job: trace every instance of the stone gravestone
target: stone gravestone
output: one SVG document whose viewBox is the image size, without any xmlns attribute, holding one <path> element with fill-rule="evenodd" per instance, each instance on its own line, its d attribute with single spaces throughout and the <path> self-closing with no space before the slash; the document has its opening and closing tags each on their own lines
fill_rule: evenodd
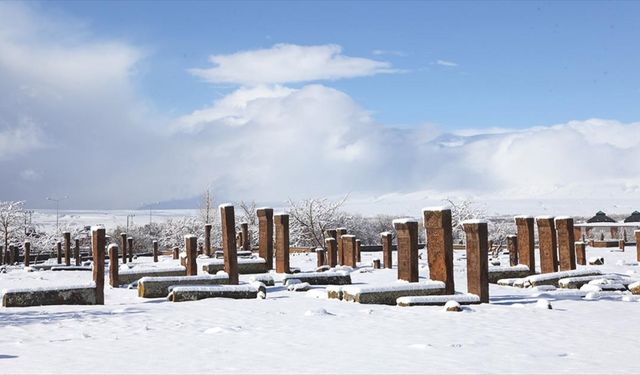
<svg viewBox="0 0 640 375">
<path fill-rule="evenodd" d="M 224 269 L 229 276 L 229 284 L 234 285 L 239 284 L 237 250 L 235 239 L 235 214 L 233 205 L 227 204 L 219 205 L 221 221 L 222 228 L 223 250 L 225 266 Z"/>
<path fill-rule="evenodd" d="M 560 271 L 576 270 L 575 242 L 573 218 L 569 217 L 555 217 L 555 223 L 557 230 L 559 266 Z"/>
<path fill-rule="evenodd" d="M 290 273 L 289 254 L 289 215 L 281 213 L 274 216 L 275 226 L 276 265 L 276 273 Z"/>
<path fill-rule="evenodd" d="M 337 264 L 337 242 L 335 238 L 331 237 L 325 239 L 325 244 L 327 251 L 327 264 L 331 267 L 335 267 Z"/>
<path fill-rule="evenodd" d="M 530 216 L 516 216 L 515 220 L 517 228 L 517 240 L 518 258 L 519 264 L 527 265 L 531 273 L 534 274 L 536 269 L 535 258 L 534 218 Z"/>
<path fill-rule="evenodd" d="M 273 225 L 274 227 L 273 218 L 273 208 L 259 208 L 256 212 L 258 217 L 259 225 L 259 256 L 266 260 L 267 268 L 270 271 L 273 267 Z"/>
<path fill-rule="evenodd" d="M 411 219 L 397 219 L 392 221 L 397 234 L 398 279 L 410 282 L 418 282 L 418 221 Z"/>
<path fill-rule="evenodd" d="M 344 266 L 356 267 L 357 263 L 356 246 L 356 240 L 355 235 L 350 235 L 346 234 L 341 236 L 343 252 L 344 260 Z"/>
<path fill-rule="evenodd" d="M 536 220 L 538 228 L 540 256 L 540 265 L 541 273 L 549 273 L 558 271 L 557 264 L 557 236 L 555 227 L 554 218 L 550 216 L 538 216 Z"/>
<path fill-rule="evenodd" d="M 510 265 L 511 267 L 518 265 L 518 245 L 517 236 L 515 235 L 511 235 L 507 236 L 507 248 L 509 253 Z"/>
<path fill-rule="evenodd" d="M 489 303 L 489 297 L 488 257 L 488 227 L 486 221 L 476 220 L 469 220 L 462 223 L 465 232 L 467 257 L 467 289 L 469 293 L 478 295 L 481 303 Z"/>
<path fill-rule="evenodd" d="M 426 242 L 430 279 L 444 282 L 446 294 L 455 294 L 453 270 L 453 244 L 452 223 L 451 210 L 439 208 L 428 208 L 423 210 L 424 224 L 426 232 Z"/>
<path fill-rule="evenodd" d="M 388 232 L 382 232 L 381 235 L 384 268 L 391 269 L 393 264 L 392 259 L 392 233 Z"/>
<path fill-rule="evenodd" d="M 105 258 L 105 248 L 106 244 L 105 231 L 105 227 L 92 227 L 92 233 L 91 237 L 93 260 L 93 278 L 96 288 L 96 304 L 100 305 L 104 305 L 104 280 Z"/>
</svg>

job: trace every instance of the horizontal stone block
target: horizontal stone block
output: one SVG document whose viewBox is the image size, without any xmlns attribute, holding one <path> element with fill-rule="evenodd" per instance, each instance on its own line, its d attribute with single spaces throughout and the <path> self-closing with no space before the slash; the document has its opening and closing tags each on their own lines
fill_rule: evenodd
<svg viewBox="0 0 640 375">
<path fill-rule="evenodd" d="M 254 258 L 250 259 L 238 259 L 238 274 L 257 274 L 264 273 L 268 272 L 267 264 L 265 259 L 261 258 Z M 203 270 L 210 274 L 215 274 L 220 271 L 224 271 L 224 260 L 220 260 L 216 259 L 209 262 L 203 265 Z"/>
<path fill-rule="evenodd" d="M 169 301 L 176 302 L 193 301 L 210 298 L 252 299 L 258 298 L 261 295 L 266 297 L 266 289 L 264 285 L 258 286 L 247 284 L 241 285 L 226 285 L 204 286 L 183 286 L 171 287 L 171 291 L 167 297 Z"/>
<path fill-rule="evenodd" d="M 571 289 L 580 289 L 584 285 L 594 280 L 603 279 L 607 279 L 611 280 L 622 281 L 622 276 L 615 274 L 607 274 L 603 275 L 584 276 L 578 277 L 570 277 L 561 279 L 558 281 L 558 285 L 560 288 Z"/>
<path fill-rule="evenodd" d="M 324 272 L 302 272 L 294 274 L 288 274 L 284 276 L 283 281 L 284 285 L 290 279 L 298 279 L 302 282 L 306 282 L 312 285 L 347 285 L 351 284 L 351 278 L 349 273 L 345 271 L 338 271 L 336 272 L 330 271 Z"/>
<path fill-rule="evenodd" d="M 12 289 L 5 289 L 2 293 L 2 306 L 7 307 L 24 307 L 50 305 L 96 305 L 96 289 L 94 284 L 87 286 L 70 286 L 64 287 Z"/>
<path fill-rule="evenodd" d="M 92 271 L 92 267 L 88 266 L 56 266 L 49 269 L 52 271 Z"/>
<path fill-rule="evenodd" d="M 528 266 L 524 265 L 516 265 L 518 266 L 506 267 L 497 267 L 490 266 L 488 275 L 489 279 L 489 283 L 496 283 L 502 279 L 523 278 L 529 276 L 531 273 Z"/>
<path fill-rule="evenodd" d="M 181 266 L 180 267 L 166 268 L 153 268 L 141 269 L 137 270 L 135 269 L 120 271 L 118 277 L 119 285 L 125 285 L 133 283 L 139 280 L 144 277 L 157 277 L 180 276 L 186 276 L 186 268 Z"/>
<path fill-rule="evenodd" d="M 600 270 L 590 269 L 579 269 L 581 270 L 562 271 L 529 276 L 516 281 L 513 286 L 526 288 L 529 287 L 533 287 L 541 285 L 552 285 L 558 288 L 559 284 L 559 280 L 564 278 L 584 276 L 601 275 Z"/>
<path fill-rule="evenodd" d="M 219 275 L 184 276 L 149 277 L 144 277 L 138 280 L 138 296 L 144 298 L 151 298 L 168 297 L 170 287 L 175 286 L 189 286 L 212 285 L 227 284 L 229 280 L 228 276 L 225 272 Z"/>
<path fill-rule="evenodd" d="M 355 302 L 363 304 L 374 304 L 395 305 L 398 298 L 410 296 L 443 295 L 445 292 L 445 286 L 444 282 L 430 280 L 425 282 L 408 283 L 400 282 L 391 285 L 381 286 L 336 286 L 327 288 L 328 298 L 333 299 L 340 299 L 349 302 Z"/>
<path fill-rule="evenodd" d="M 472 294 L 456 294 L 452 295 L 440 295 L 418 296 L 399 297 L 396 302 L 398 306 L 408 307 L 413 306 L 443 306 L 450 301 L 454 301 L 462 305 L 479 304 L 480 300 L 479 296 Z"/>
<path fill-rule="evenodd" d="M 634 295 L 640 295 L 640 281 L 636 282 L 635 282 L 629 285 L 628 288 Z"/>
</svg>

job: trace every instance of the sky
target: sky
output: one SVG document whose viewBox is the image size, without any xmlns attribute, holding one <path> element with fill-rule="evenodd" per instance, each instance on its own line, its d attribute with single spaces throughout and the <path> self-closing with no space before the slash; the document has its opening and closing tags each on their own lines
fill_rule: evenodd
<svg viewBox="0 0 640 375">
<path fill-rule="evenodd" d="M 73 208 L 131 208 L 150 203 L 193 198 L 209 187 L 219 199 L 273 201 L 316 196 L 337 196 L 349 193 L 370 197 L 421 192 L 428 197 L 470 196 L 526 199 L 600 196 L 636 197 L 640 190 L 640 168 L 632 162 L 640 150 L 640 51 L 636 46 L 640 36 L 640 4 L 631 2 L 77 2 L 0 2 L 0 163 L 4 182 L 0 186 L 1 199 L 26 200 L 31 207 L 49 207 L 45 197 L 69 197 L 64 204 Z"/>
</svg>

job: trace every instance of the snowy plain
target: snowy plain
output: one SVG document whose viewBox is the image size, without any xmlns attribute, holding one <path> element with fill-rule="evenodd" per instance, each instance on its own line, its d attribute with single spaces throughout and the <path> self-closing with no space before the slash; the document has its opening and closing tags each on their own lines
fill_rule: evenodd
<svg viewBox="0 0 640 375">
<path fill-rule="evenodd" d="M 306 292 L 291 292 L 277 282 L 268 292 L 265 300 L 208 299 L 195 302 L 172 303 L 162 299 L 138 299 L 136 289 L 105 288 L 105 306 L 50 306 L 23 308 L 0 308 L 0 373 L 253 373 L 257 374 L 310 373 L 640 373 L 640 364 L 635 357 L 640 341 L 638 296 L 624 298 L 620 293 L 594 300 L 555 296 L 551 292 L 490 285 L 491 303 L 464 307 L 463 312 L 445 312 L 442 307 L 403 307 L 359 304 L 326 299 L 325 287 L 316 286 Z M 0 275 L 0 289 L 81 284 L 91 282 L 91 272 L 27 272 L 18 266 Z M 640 267 L 635 264 L 635 247 L 627 247 L 625 253 L 587 247 L 587 255 L 606 258 L 600 271 L 640 278 Z M 352 273 L 353 284 L 383 285 L 396 282 L 397 270 L 374 270 L 368 265 L 382 253 L 363 253 L 361 266 Z M 457 292 L 466 292 L 464 251 L 455 251 L 455 281 Z M 315 254 L 291 254 L 291 265 L 308 272 L 316 268 Z M 157 265 L 143 257 L 134 260 L 134 267 L 174 267 L 178 262 L 163 256 Z M 425 253 L 421 249 L 420 278 L 428 278 Z M 540 298 L 550 301 L 552 310 L 541 308 Z M 508 256 L 501 256 L 502 265 L 508 264 Z M 249 281 L 249 276 L 241 274 L 241 280 Z"/>
</svg>

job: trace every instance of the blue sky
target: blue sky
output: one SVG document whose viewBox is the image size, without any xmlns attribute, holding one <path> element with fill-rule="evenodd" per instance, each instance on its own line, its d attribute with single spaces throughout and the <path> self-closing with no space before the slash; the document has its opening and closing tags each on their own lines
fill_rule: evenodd
<svg viewBox="0 0 640 375">
<path fill-rule="evenodd" d="M 405 73 L 336 81 L 329 84 L 346 92 L 384 123 L 409 125 L 426 122 L 436 123 L 445 128 L 523 127 L 552 124 L 595 117 L 631 121 L 640 117 L 640 51 L 637 47 L 640 40 L 640 3 L 632 2 L 265 2 L 71 2 L 41 3 L 43 10 L 66 13 L 87 22 L 97 37 L 121 39 L 145 48 L 148 54 L 139 67 L 138 86 L 157 107 L 177 114 L 188 113 L 231 91 L 229 86 L 204 84 L 185 71 L 190 68 L 207 66 L 207 56 L 269 47 L 276 43 L 308 45 L 339 44 L 346 55 L 366 57 L 390 62 Z M 437 60 L 452 62 L 458 66 L 437 65 Z"/>
</svg>

